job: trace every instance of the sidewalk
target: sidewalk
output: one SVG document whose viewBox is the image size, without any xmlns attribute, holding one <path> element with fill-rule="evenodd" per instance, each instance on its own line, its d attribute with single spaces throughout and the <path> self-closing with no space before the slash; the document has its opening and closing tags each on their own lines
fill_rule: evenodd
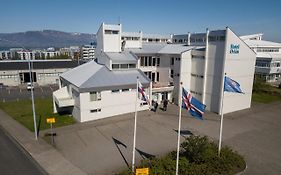
<svg viewBox="0 0 281 175">
<path fill-rule="evenodd" d="M 83 175 L 87 173 L 85 173 L 77 167 L 72 164 L 67 160 L 54 148 L 48 144 L 43 140 L 39 136 L 37 141 L 35 140 L 34 133 L 31 132 L 1 110 L 0 111 L 0 125 L 19 143 L 34 159 L 48 174 L 53 175 Z"/>
</svg>

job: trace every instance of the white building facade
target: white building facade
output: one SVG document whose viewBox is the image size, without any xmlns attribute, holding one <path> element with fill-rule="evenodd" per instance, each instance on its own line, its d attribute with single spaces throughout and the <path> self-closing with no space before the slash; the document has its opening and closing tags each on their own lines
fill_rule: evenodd
<svg viewBox="0 0 281 175">
<path fill-rule="evenodd" d="M 96 104 L 89 102 L 91 92 L 81 90 L 81 85 L 76 83 L 70 77 L 75 76 L 81 70 L 80 76 L 98 77 L 102 75 L 95 71 L 96 67 L 100 66 L 105 67 L 108 72 L 103 72 L 103 76 L 108 74 L 108 79 L 113 79 L 109 76 L 117 73 L 128 76 L 132 74 L 135 80 L 137 76 L 142 77 L 146 90 L 151 100 L 160 102 L 166 99 L 177 104 L 181 98 L 179 98 L 179 83 L 183 82 L 183 87 L 190 91 L 195 97 L 206 105 L 206 109 L 220 114 L 221 100 L 225 100 L 223 113 L 227 113 L 249 108 L 251 104 L 252 89 L 254 74 L 254 68 L 256 55 L 247 44 L 228 28 L 224 30 L 211 31 L 207 30 L 206 33 L 195 34 L 173 35 L 172 38 L 163 38 L 154 42 L 143 41 L 143 32 L 129 33 L 123 33 L 121 24 L 117 25 L 108 25 L 103 23 L 97 33 L 96 62 L 89 62 L 89 73 L 86 68 L 76 68 L 76 73 L 69 71 L 61 76 L 62 82 L 67 82 L 67 87 L 73 86 L 77 93 L 75 97 L 71 94 L 71 90 L 61 88 L 61 99 L 66 98 L 71 100 L 80 99 L 73 103 L 73 108 L 72 113 L 77 120 L 82 122 L 92 120 L 118 115 L 135 111 L 132 105 L 125 108 L 119 107 L 117 103 L 113 104 L 115 97 L 119 98 L 118 93 L 123 93 L 123 98 L 120 104 L 125 105 L 136 92 L 134 92 L 133 79 L 128 78 L 131 82 L 130 90 L 125 90 L 127 94 L 123 92 L 122 88 L 116 88 L 112 80 L 107 83 L 111 86 L 100 89 L 99 94 L 105 96 L 104 99 L 112 99 L 112 103 L 108 101 L 101 102 Z M 240 83 L 242 89 L 245 94 L 229 93 L 225 93 L 224 99 L 222 99 L 224 77 L 225 75 Z M 54 103 L 56 111 L 60 109 L 59 91 L 54 93 Z M 97 80 L 87 77 L 87 81 L 93 80 L 87 84 L 89 89 L 93 88 L 99 84 L 101 80 Z M 94 108 L 95 118 L 89 113 L 90 109 Z M 138 109 L 141 110 L 148 109 L 148 106 Z M 114 111 L 113 108 L 120 109 L 120 112 Z M 138 75 L 133 73 L 133 70 L 139 72 Z M 112 109 L 106 108 L 108 104 Z M 121 81 L 119 85 L 126 83 Z"/>
<path fill-rule="evenodd" d="M 242 39 L 257 53 L 256 58 L 255 73 L 257 77 L 261 77 L 263 79 L 267 82 L 281 82 L 281 43 L 277 43 L 269 41 L 262 40 L 262 38 L 263 34 L 252 34 L 254 35 L 241 36 L 241 40 Z"/>
</svg>

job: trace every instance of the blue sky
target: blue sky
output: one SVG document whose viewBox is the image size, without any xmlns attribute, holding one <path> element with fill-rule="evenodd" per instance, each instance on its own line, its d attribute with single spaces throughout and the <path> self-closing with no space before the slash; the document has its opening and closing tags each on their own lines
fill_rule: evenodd
<svg viewBox="0 0 281 175">
<path fill-rule="evenodd" d="M 204 32 L 206 28 L 213 29 L 221 29 L 228 26 L 235 31 L 239 35 L 255 33 L 264 33 L 266 39 L 281 42 L 281 1 L 277 0 L 250 0 L 169 0 L 75 0 L 0 0 L 1 7 L 0 14 L 0 33 L 22 32 L 24 31 L 50 29 L 71 32 L 95 33 L 102 22 L 109 23 L 118 23 L 120 17 L 124 31 L 137 31 L 141 30 L 146 33 L 177 34 L 191 32 Z"/>
</svg>

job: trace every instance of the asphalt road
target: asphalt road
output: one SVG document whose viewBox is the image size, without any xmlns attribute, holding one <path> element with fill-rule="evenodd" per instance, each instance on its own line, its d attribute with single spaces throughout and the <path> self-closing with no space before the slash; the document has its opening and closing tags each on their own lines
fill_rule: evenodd
<svg viewBox="0 0 281 175">
<path fill-rule="evenodd" d="M 0 125 L 0 174 L 7 175 L 20 175 L 18 174 L 25 175 L 41 175 L 46 174 L 34 161 L 22 148 L 5 133 L 2 127 Z"/>
</svg>

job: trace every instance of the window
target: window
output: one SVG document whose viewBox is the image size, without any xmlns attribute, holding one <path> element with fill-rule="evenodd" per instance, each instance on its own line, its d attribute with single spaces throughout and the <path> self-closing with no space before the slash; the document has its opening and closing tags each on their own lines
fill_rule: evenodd
<svg viewBox="0 0 281 175">
<path fill-rule="evenodd" d="M 144 57 L 145 61 L 144 60 L 145 66 L 148 66 L 148 57 Z"/>
<path fill-rule="evenodd" d="M 90 92 L 90 101 L 97 101 L 101 100 L 101 93 L 100 92 L 92 91 L 94 92 Z"/>
<path fill-rule="evenodd" d="M 122 92 L 126 92 L 130 90 L 128 89 L 122 89 Z"/>
<path fill-rule="evenodd" d="M 156 58 L 157 61 L 156 66 L 159 67 L 160 65 L 160 58 Z"/>
<path fill-rule="evenodd" d="M 151 58 L 153 59 L 152 62 L 152 66 L 156 66 L 156 58 L 155 57 Z"/>
<path fill-rule="evenodd" d="M 90 110 L 90 113 L 94 113 L 101 112 L 101 109 L 100 108 L 96 109 Z"/>
<path fill-rule="evenodd" d="M 149 61 L 149 66 L 152 66 L 152 57 L 150 56 L 148 57 Z"/>
<path fill-rule="evenodd" d="M 136 64 L 129 64 L 129 68 L 136 68 Z"/>
<path fill-rule="evenodd" d="M 127 69 L 128 68 L 128 64 L 121 64 L 121 68 L 123 69 Z"/>
<path fill-rule="evenodd" d="M 197 59 L 204 59 L 206 57 L 204 56 L 192 55 L 192 58 Z"/>
<path fill-rule="evenodd" d="M 160 77 L 159 72 L 157 72 L 156 79 L 157 82 L 159 82 Z"/>
<path fill-rule="evenodd" d="M 112 64 L 112 69 L 119 69 L 119 64 Z"/>
<path fill-rule="evenodd" d="M 173 78 L 174 74 L 174 70 L 172 68 L 170 71 L 170 78 Z"/>
<path fill-rule="evenodd" d="M 170 64 L 173 65 L 174 65 L 174 57 L 171 57 L 170 60 Z"/>
<path fill-rule="evenodd" d="M 116 89 L 112 90 L 112 93 L 119 93 L 121 91 L 119 89 Z"/>
<path fill-rule="evenodd" d="M 143 66 L 144 66 L 144 57 L 140 57 L 140 65 Z"/>
<path fill-rule="evenodd" d="M 105 30 L 105 32 L 103 33 L 108 34 L 119 34 L 119 31 L 117 30 Z"/>
</svg>

